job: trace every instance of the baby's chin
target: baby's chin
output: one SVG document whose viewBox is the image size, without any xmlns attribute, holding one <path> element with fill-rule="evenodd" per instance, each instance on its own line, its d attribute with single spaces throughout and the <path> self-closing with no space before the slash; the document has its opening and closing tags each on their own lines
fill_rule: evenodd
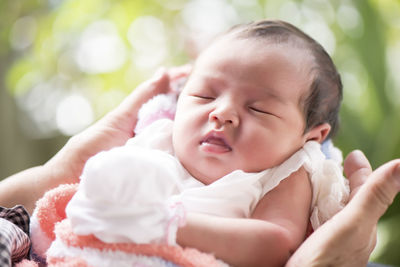
<svg viewBox="0 0 400 267">
<path fill-rule="evenodd" d="M 199 170 L 191 170 L 193 171 L 188 170 L 189 174 L 197 180 L 206 185 L 212 184 L 214 182 L 220 179 L 226 175 L 234 171 L 235 170 L 229 171 L 221 171 L 217 172 L 210 169 L 206 170 L 207 171 L 202 172 Z"/>
<path fill-rule="evenodd" d="M 242 171 L 248 173 L 258 173 L 270 168 L 275 167 L 270 165 L 266 166 L 262 165 L 264 166 L 259 166 L 255 167 L 253 166 L 246 169 L 247 168 L 224 169 L 216 170 L 216 168 L 208 168 L 204 170 L 201 170 L 193 168 L 192 170 L 185 168 L 189 173 L 190 175 L 199 181 L 206 185 L 208 185 L 235 171 L 241 170 Z"/>
<path fill-rule="evenodd" d="M 240 170 L 238 169 L 231 170 L 225 171 L 227 170 L 217 172 L 210 169 L 209 169 L 205 171 L 207 172 L 202 173 L 198 172 L 194 173 L 189 172 L 195 179 L 206 185 L 207 185 L 211 184 L 229 174 L 235 171 Z"/>
<path fill-rule="evenodd" d="M 194 174 L 190 173 L 195 179 L 206 185 L 212 184 L 214 182 L 223 177 L 223 176 L 220 177 L 207 175 L 203 175 L 198 173 Z"/>
</svg>

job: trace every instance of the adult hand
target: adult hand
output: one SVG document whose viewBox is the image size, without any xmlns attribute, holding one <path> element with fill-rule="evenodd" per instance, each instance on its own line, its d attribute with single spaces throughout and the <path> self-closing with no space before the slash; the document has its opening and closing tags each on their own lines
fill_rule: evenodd
<svg viewBox="0 0 400 267">
<path fill-rule="evenodd" d="M 84 165 L 89 158 L 101 151 L 109 149 L 113 147 L 122 145 L 130 138 L 134 135 L 133 130 L 137 120 L 137 113 L 141 106 L 143 104 L 152 97 L 161 93 L 165 93 L 169 91 L 169 77 L 165 70 L 160 70 L 154 77 L 140 85 L 129 95 L 125 98 L 123 102 L 97 122 L 82 132 L 72 137 L 67 143 L 46 165 L 58 173 L 53 176 L 61 178 L 63 183 L 68 182 L 77 182 Z"/>
<path fill-rule="evenodd" d="M 348 267 L 366 266 L 370 255 L 376 243 L 376 228 L 378 220 L 384 213 L 400 190 L 400 159 L 391 161 L 381 166 L 373 172 L 366 157 L 359 151 L 353 151 L 346 159 L 344 165 L 344 171 L 350 182 L 351 197 L 349 202 L 344 208 L 328 221 L 314 232 L 298 249 L 287 262 L 286 267 L 301 266 L 333 266 Z"/>
<path fill-rule="evenodd" d="M 134 135 L 133 130 L 137 121 L 137 112 L 144 103 L 157 94 L 172 92 L 171 83 L 180 78 L 188 75 L 191 69 L 189 65 L 167 70 L 161 70 L 151 79 L 138 86 L 120 105 L 97 122 L 82 132 L 72 137 L 67 143 L 55 156 L 42 166 L 35 167 L 16 174 L 0 182 L 0 206 L 12 207 L 17 204 L 22 204 L 30 213 L 33 210 L 36 200 L 40 198 L 46 191 L 63 183 L 75 183 L 79 181 L 79 177 L 87 160 L 92 156 L 103 150 L 107 150 L 113 147 L 122 145 L 130 138 Z"/>
</svg>

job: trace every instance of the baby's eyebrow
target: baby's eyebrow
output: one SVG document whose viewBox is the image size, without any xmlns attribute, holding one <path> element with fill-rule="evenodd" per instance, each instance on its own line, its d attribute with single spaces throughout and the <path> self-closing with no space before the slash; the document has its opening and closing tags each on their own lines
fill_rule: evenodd
<svg viewBox="0 0 400 267">
<path fill-rule="evenodd" d="M 208 74 L 204 75 L 202 77 L 206 83 L 212 84 L 213 86 L 217 88 L 221 87 L 225 87 L 227 84 L 221 79 L 219 79 L 217 75 L 213 75 Z"/>
<path fill-rule="evenodd" d="M 283 104 L 287 104 L 287 99 L 285 98 L 277 92 L 276 92 L 277 90 L 270 88 L 265 88 L 264 86 L 263 90 L 264 94 L 265 94 L 267 99 L 272 99 L 277 101 Z"/>
</svg>

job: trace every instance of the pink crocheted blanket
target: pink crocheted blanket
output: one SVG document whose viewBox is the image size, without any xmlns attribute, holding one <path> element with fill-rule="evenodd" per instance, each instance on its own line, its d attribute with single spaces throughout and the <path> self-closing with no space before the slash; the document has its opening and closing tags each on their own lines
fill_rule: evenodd
<svg viewBox="0 0 400 267">
<path fill-rule="evenodd" d="M 77 184 L 70 185 L 62 185 L 46 193 L 43 198 L 37 202 L 37 206 L 32 217 L 31 227 L 32 249 L 32 258 L 41 266 L 105 266 L 196 266 L 200 267 L 221 266 L 228 266 L 216 258 L 212 255 L 204 253 L 192 248 L 183 248 L 179 246 L 173 246 L 154 244 L 112 243 L 104 243 L 92 235 L 85 236 L 81 236 L 74 234 L 65 213 L 65 208 L 67 204 L 77 190 Z M 35 266 L 30 262 L 26 262 L 18 266 Z"/>
</svg>

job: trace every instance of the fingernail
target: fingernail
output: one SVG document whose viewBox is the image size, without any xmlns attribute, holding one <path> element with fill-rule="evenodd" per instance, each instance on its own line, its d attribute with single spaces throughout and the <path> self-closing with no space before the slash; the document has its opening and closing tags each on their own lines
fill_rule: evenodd
<svg viewBox="0 0 400 267">
<path fill-rule="evenodd" d="M 393 176 L 397 182 L 398 188 L 400 191 L 400 164 L 398 165 L 397 166 L 393 173 Z"/>
<path fill-rule="evenodd" d="M 397 166 L 395 170 L 394 169 L 393 175 L 394 175 L 396 179 L 400 181 L 400 164 L 398 165 Z"/>
</svg>

